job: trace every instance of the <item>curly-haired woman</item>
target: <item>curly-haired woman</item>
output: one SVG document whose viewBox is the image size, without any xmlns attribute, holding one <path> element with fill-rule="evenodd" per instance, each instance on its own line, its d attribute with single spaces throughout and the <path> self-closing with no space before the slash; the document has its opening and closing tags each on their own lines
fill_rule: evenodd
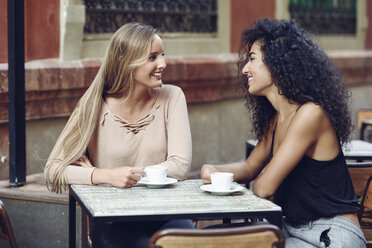
<svg viewBox="0 0 372 248">
<path fill-rule="evenodd" d="M 210 183 L 210 173 L 217 171 L 232 171 L 237 182 L 248 182 L 254 180 L 253 193 L 264 198 L 273 198 L 274 202 L 281 206 L 284 214 L 283 223 L 283 231 L 286 237 L 286 247 L 365 247 L 366 243 L 357 218 L 358 204 L 341 147 L 348 139 L 351 131 L 351 121 L 348 107 L 349 93 L 345 86 L 342 78 L 329 58 L 294 21 L 261 19 L 256 21 L 253 27 L 243 32 L 241 44 L 239 66 L 242 72 L 244 85 L 247 91 L 247 106 L 252 112 L 253 130 L 259 142 L 245 162 L 221 165 L 203 165 L 201 175 L 204 183 Z"/>
</svg>

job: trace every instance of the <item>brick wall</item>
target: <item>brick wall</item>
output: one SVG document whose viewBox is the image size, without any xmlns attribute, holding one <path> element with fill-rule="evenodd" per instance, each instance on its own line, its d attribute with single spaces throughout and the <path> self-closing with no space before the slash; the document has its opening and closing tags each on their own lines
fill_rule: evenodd
<svg viewBox="0 0 372 248">
<path fill-rule="evenodd" d="M 70 61 L 61 61 L 57 59 L 47 59 L 26 63 L 26 120 L 35 120 L 54 117 L 67 116 L 71 113 L 77 101 L 93 80 L 100 66 L 102 61 L 98 59 Z M 193 57 L 181 57 L 167 58 L 167 63 L 168 67 L 163 76 L 164 83 L 178 85 L 184 90 L 188 103 L 195 103 L 215 101 L 242 97 L 237 90 L 237 70 L 236 61 L 237 57 L 234 55 L 227 55 L 223 56 Z M 7 95 L 8 87 L 7 64 L 0 64 L 0 123 L 8 123 Z"/>
</svg>

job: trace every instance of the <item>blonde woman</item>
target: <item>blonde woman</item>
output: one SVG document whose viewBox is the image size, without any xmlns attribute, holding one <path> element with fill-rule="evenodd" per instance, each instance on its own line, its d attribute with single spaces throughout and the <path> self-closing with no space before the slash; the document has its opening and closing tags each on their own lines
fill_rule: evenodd
<svg viewBox="0 0 372 248">
<path fill-rule="evenodd" d="M 48 160 L 45 171 L 47 185 L 50 190 L 56 192 L 61 192 L 66 189 L 68 184 L 110 184 L 116 187 L 126 188 L 131 187 L 139 181 L 144 172 L 144 166 L 161 165 L 168 167 L 168 176 L 181 180 L 185 179 L 189 170 L 191 162 L 191 137 L 185 96 L 179 87 L 168 85 L 162 85 L 162 74 L 166 66 L 162 41 L 155 29 L 150 26 L 134 23 L 130 23 L 121 27 L 113 36 L 111 40 L 103 62 L 93 82 L 81 99 L 72 114 L 60 136 Z M 118 224 L 113 224 L 105 228 L 107 235 L 103 234 L 102 247 L 122 247 L 123 242 L 120 238 L 124 239 L 128 247 L 145 247 L 149 236 L 155 231 L 164 225 L 175 227 L 193 227 L 190 220 L 179 220 L 166 223 L 162 222 Z M 132 231 L 126 236 L 129 227 Z"/>
</svg>

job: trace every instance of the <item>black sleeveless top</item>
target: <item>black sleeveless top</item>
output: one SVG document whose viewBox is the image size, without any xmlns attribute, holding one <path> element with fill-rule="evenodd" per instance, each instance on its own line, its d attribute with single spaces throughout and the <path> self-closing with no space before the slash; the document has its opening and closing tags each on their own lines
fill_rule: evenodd
<svg viewBox="0 0 372 248">
<path fill-rule="evenodd" d="M 352 213 L 357 212 L 359 208 L 356 195 L 354 190 L 341 147 L 340 151 L 336 158 L 328 161 L 318 161 L 305 155 L 294 169 L 288 175 L 281 184 L 274 195 L 274 202 L 282 207 L 283 213 L 290 221 L 301 222 L 315 220 L 324 217 L 329 217 L 345 213 Z M 276 126 L 273 133 L 269 162 L 272 158 L 273 154 L 273 146 Z"/>
</svg>

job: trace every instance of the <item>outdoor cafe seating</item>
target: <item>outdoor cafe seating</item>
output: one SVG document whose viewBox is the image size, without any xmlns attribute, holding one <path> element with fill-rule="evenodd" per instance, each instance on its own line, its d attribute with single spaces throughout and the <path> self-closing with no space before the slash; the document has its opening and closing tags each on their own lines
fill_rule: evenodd
<svg viewBox="0 0 372 248">
<path fill-rule="evenodd" d="M 69 204 L 69 225 L 70 247 L 75 247 L 76 243 L 76 203 L 81 206 L 82 213 L 89 215 L 89 235 L 92 247 L 99 247 L 100 238 L 102 223 L 109 222 L 143 221 L 177 219 L 182 218 L 205 220 L 238 219 L 242 219 L 256 217 L 263 217 L 272 224 L 281 227 L 282 212 L 280 207 L 269 201 L 256 196 L 247 188 L 241 187 L 241 191 L 235 192 L 228 196 L 227 195 L 221 196 L 206 192 L 201 189 L 203 185 L 200 179 L 189 179 L 161 189 L 155 189 L 147 187 L 143 185 L 125 189 L 120 189 L 104 185 L 100 186 L 82 185 L 70 185 L 69 190 L 70 197 Z M 158 198 L 161 197 L 161 201 L 157 201 Z M 135 194 L 137 197 L 131 197 Z M 122 204 L 125 200 L 126 204 Z"/>
</svg>

